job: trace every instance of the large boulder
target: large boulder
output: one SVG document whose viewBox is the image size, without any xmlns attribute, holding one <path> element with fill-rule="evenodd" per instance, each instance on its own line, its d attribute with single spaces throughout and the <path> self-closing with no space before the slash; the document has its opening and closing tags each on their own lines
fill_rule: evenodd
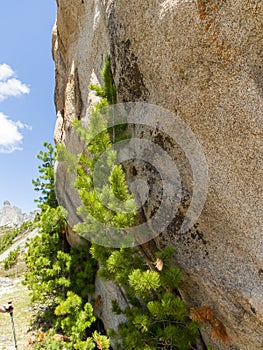
<svg viewBox="0 0 263 350">
<path fill-rule="evenodd" d="M 196 1 L 170 0 L 139 0 L 133 1 L 117 0 L 58 0 L 57 20 L 53 32 L 53 54 L 56 66 L 56 83 L 55 100 L 57 112 L 55 135 L 56 142 L 64 141 L 72 152 L 78 153 L 82 148 L 71 126 L 73 118 L 87 119 L 95 96 L 88 89 L 90 82 L 101 82 L 100 72 L 107 56 L 111 56 L 119 102 L 144 101 L 164 108 L 174 114 L 174 126 L 178 117 L 189 126 L 201 145 L 208 164 L 209 184 L 206 202 L 196 225 L 181 235 L 177 227 L 184 214 L 183 210 L 162 234 L 157 243 L 161 246 L 169 242 L 176 246 L 176 260 L 184 272 L 183 296 L 191 306 L 205 305 L 214 309 L 217 318 L 223 322 L 232 341 L 232 345 L 223 345 L 209 339 L 209 324 L 204 325 L 203 337 L 217 349 L 257 350 L 263 348 L 263 293 L 262 178 L 263 71 L 262 60 L 263 34 L 262 27 L 263 1 L 225 0 Z M 72 228 L 80 219 L 76 214 L 76 209 L 80 204 L 79 197 L 70 185 L 72 178 L 61 163 L 57 165 L 57 193 L 60 201 L 69 210 L 69 222 Z M 157 130 L 152 139 L 181 163 L 177 166 L 183 172 L 188 160 L 173 142 L 163 142 Z M 184 185 L 187 193 L 193 195 L 193 184 L 189 180 L 192 170 L 186 171 Z M 155 208 L 155 201 L 144 209 L 145 220 L 150 218 Z M 150 139 L 152 134 L 147 128 L 132 131 L 137 135 L 147 134 Z M 138 162 L 135 173 L 147 176 Z M 169 125 L 164 117 L 160 127 Z M 155 192 L 162 188 L 155 186 Z M 185 206 L 189 206 L 186 199 Z"/>
</svg>

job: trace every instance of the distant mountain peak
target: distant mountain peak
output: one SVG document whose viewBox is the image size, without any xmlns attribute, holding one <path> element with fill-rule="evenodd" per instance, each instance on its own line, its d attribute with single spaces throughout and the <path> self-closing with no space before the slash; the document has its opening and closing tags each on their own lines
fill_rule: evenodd
<svg viewBox="0 0 263 350">
<path fill-rule="evenodd" d="M 4 200 L 2 208 L 0 208 L 0 227 L 3 226 L 8 226 L 10 227 L 19 226 L 23 223 L 27 221 L 33 221 L 35 216 L 35 212 L 28 214 L 24 213 L 23 214 L 21 209 L 16 206 L 12 206 L 10 202 L 8 200 Z"/>
</svg>

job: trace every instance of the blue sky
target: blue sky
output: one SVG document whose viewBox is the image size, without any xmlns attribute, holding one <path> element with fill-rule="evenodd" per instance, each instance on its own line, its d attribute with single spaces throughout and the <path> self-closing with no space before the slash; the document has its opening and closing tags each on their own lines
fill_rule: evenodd
<svg viewBox="0 0 263 350">
<path fill-rule="evenodd" d="M 56 9 L 56 0 L 9 0 L 0 2 L 0 31 L 1 35 L 0 58 L 0 162 L 1 166 L 0 177 L 0 208 L 4 200 L 9 200 L 11 204 L 19 207 L 25 212 L 32 211 L 37 207 L 33 200 L 39 196 L 33 189 L 31 180 L 39 175 L 37 167 L 40 163 L 36 157 L 39 150 L 43 149 L 43 141 L 53 142 L 53 134 L 55 122 L 54 93 L 54 65 L 51 53 L 51 32 L 55 21 Z"/>
</svg>

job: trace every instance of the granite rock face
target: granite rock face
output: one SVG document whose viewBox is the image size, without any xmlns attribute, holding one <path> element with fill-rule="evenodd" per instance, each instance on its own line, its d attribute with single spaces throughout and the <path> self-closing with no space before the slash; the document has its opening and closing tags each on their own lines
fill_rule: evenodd
<svg viewBox="0 0 263 350">
<path fill-rule="evenodd" d="M 71 151 L 77 153 L 82 148 L 71 126 L 72 120 L 78 118 L 87 121 L 91 106 L 96 98 L 87 88 L 91 82 L 101 82 L 100 72 L 107 56 L 111 56 L 115 81 L 118 93 L 118 102 L 143 101 L 165 108 L 189 126 L 201 145 L 208 164 L 209 184 L 206 202 L 197 224 L 184 234 L 178 233 L 178 225 L 184 215 L 183 207 L 189 206 L 187 197 L 176 218 L 155 242 L 160 246 L 170 242 L 177 247 L 176 262 L 183 270 L 185 278 L 182 293 L 191 306 L 207 305 L 214 309 L 218 318 L 223 322 L 232 341 L 232 345 L 225 346 L 210 339 L 209 324 L 204 325 L 203 334 L 205 340 L 217 349 L 257 350 L 263 348 L 263 255 L 262 214 L 262 137 L 263 115 L 263 67 L 262 63 L 263 33 L 262 27 L 263 1 L 231 0 L 190 1 L 176 0 L 138 0 L 134 1 L 114 0 L 57 0 L 58 5 L 57 20 L 53 32 L 53 55 L 56 66 L 56 83 L 55 100 L 57 112 L 55 135 L 56 142 L 65 142 Z M 57 164 L 57 193 L 60 201 L 69 210 L 69 223 L 71 227 L 81 219 L 75 213 L 80 201 L 70 184 L 72 179 L 61 164 Z M 147 129 L 133 127 L 133 135 L 145 135 L 166 150 L 178 161 L 178 169 L 183 172 L 189 165 L 185 156 L 174 143 L 164 137 L 158 130 L 153 133 Z M 183 186 L 188 196 L 193 194 L 190 169 L 185 171 Z M 153 199 L 144 209 L 146 219 L 151 218 L 157 200 Z M 134 165 L 137 173 L 146 178 L 147 172 L 140 163 Z M 158 193 L 161 189 L 154 175 L 147 175 L 153 177 L 152 192 Z M 71 244 L 78 244 L 78 238 L 70 231 Z M 167 121 L 163 117 L 162 126 L 168 126 Z"/>
<path fill-rule="evenodd" d="M 4 201 L 2 208 L 0 208 L 0 227 L 3 226 L 8 226 L 10 227 L 19 226 L 23 223 L 27 221 L 33 221 L 36 213 L 35 212 L 29 213 L 31 214 L 22 213 L 21 209 L 15 206 L 12 206 L 9 201 Z"/>
</svg>

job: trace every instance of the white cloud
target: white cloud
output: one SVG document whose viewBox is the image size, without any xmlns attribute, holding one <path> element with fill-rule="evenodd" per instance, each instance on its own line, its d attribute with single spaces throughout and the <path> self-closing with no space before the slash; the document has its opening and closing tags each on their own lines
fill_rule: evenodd
<svg viewBox="0 0 263 350">
<path fill-rule="evenodd" d="M 18 121 L 15 123 L 19 129 L 25 129 L 32 130 L 32 126 L 25 124 L 19 121 Z"/>
<path fill-rule="evenodd" d="M 0 112 L 0 153 L 11 153 L 18 150 L 22 150 L 22 144 L 23 136 L 20 131 L 20 129 L 24 129 L 24 128 L 32 130 L 31 129 L 31 127 L 19 121 L 15 122 L 9 119 L 7 116 Z"/>
<path fill-rule="evenodd" d="M 32 130 L 31 126 L 25 124 L 20 121 L 12 121 L 9 117 L 4 114 L 0 112 L 0 153 L 11 153 L 18 150 L 23 150 L 22 146 L 23 136 L 21 130 L 25 129 Z M 0 64 L 0 102 L 11 96 L 18 96 L 23 94 L 27 94 L 31 91 L 28 86 L 19 80 L 15 78 L 15 73 L 9 65 L 5 64 Z"/>
<path fill-rule="evenodd" d="M 11 78 L 4 82 L 0 81 L 0 101 L 2 101 L 7 98 L 11 96 L 18 96 L 24 94 L 28 94 L 30 90 L 29 89 L 27 86 L 20 81 L 14 78 Z"/>
<path fill-rule="evenodd" d="M 5 64 L 0 64 L 0 102 L 11 96 L 18 96 L 24 94 L 28 94 L 30 91 L 29 87 L 14 77 L 15 73 L 9 65 Z"/>
<path fill-rule="evenodd" d="M 14 72 L 10 66 L 6 64 L 1 64 L 0 67 L 0 81 L 5 80 L 13 76 L 14 76 L 15 73 Z"/>
</svg>

